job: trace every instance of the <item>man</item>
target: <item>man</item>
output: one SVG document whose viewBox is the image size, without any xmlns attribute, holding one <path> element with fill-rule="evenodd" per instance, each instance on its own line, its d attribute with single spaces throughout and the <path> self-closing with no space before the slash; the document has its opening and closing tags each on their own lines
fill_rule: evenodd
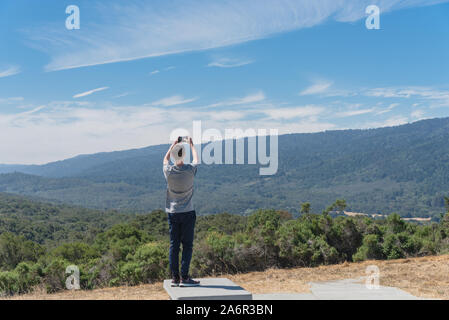
<svg viewBox="0 0 449 320">
<path fill-rule="evenodd" d="M 167 181 L 166 210 L 168 217 L 170 236 L 169 263 L 172 276 L 171 286 L 178 286 L 185 287 L 198 286 L 199 282 L 192 279 L 189 275 L 189 268 L 192 254 L 196 213 L 193 206 L 192 200 L 194 188 L 194 177 L 197 171 L 198 155 L 191 138 L 188 138 L 192 152 L 193 160 L 192 164 L 184 164 L 185 153 L 186 154 L 184 145 L 176 141 L 171 145 L 164 158 L 163 163 L 163 169 L 164 175 Z M 181 277 L 179 273 L 179 254 L 181 242 L 183 247 L 181 265 Z M 170 157 L 174 160 L 174 166 L 169 163 Z"/>
</svg>

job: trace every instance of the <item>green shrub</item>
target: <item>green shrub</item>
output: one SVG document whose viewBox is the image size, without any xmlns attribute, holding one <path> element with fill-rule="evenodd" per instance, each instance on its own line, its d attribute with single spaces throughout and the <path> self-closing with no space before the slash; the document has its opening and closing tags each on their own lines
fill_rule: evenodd
<svg viewBox="0 0 449 320">
<path fill-rule="evenodd" d="M 309 266 L 317 266 L 323 264 L 325 265 L 337 263 L 338 261 L 338 250 L 328 244 L 324 236 L 321 237 L 317 237 L 309 241 L 308 244 L 311 250 L 312 254 L 310 259 Z"/>
<path fill-rule="evenodd" d="M 262 266 L 263 269 L 274 266 L 278 266 L 279 248 L 277 245 L 278 237 L 277 232 L 282 223 L 289 220 L 291 218 L 287 216 L 281 211 L 271 210 L 258 210 L 248 218 L 247 227 L 246 231 L 249 235 L 252 242 L 256 247 L 257 249 L 261 248 L 263 252 L 263 256 L 261 260 L 263 264 Z"/>
<path fill-rule="evenodd" d="M 369 234 L 364 236 L 362 246 L 358 248 L 357 252 L 353 256 L 353 261 L 357 262 L 358 261 L 377 259 L 383 259 L 384 257 L 382 247 L 379 242 L 379 238 L 378 235 L 373 234 Z"/>
<path fill-rule="evenodd" d="M 339 258 L 339 254 L 336 248 L 333 247 L 327 242 L 325 232 L 326 226 L 330 217 L 319 215 L 306 215 L 296 220 L 288 221 L 281 226 L 278 232 L 279 255 L 283 266 L 315 266 L 321 264 L 328 264 L 337 262 Z"/>
<path fill-rule="evenodd" d="M 6 271 L 4 272 L 0 272 L 0 296 L 12 295 L 18 293 L 19 293 L 19 275 L 14 271 Z"/>
<path fill-rule="evenodd" d="M 34 287 L 41 282 L 42 269 L 41 271 L 39 264 L 33 264 L 25 262 L 20 262 L 17 266 L 13 271 L 0 272 L 0 295 L 6 295 L 21 294 L 26 293 L 32 291 Z"/>
<path fill-rule="evenodd" d="M 415 237 L 410 236 L 407 232 L 402 232 L 397 234 L 390 234 L 386 235 L 383 243 L 383 247 L 384 255 L 389 259 L 397 259 L 404 258 L 410 256 L 416 256 L 420 249 L 422 245 L 422 240 Z"/>
<path fill-rule="evenodd" d="M 4 233 L 0 235 L 0 270 L 12 270 L 21 262 L 35 262 L 45 253 L 45 249 L 38 244 L 31 241 L 27 240 L 22 236 L 17 236 L 11 233 Z"/>
<path fill-rule="evenodd" d="M 193 262 L 192 263 L 194 270 L 198 273 L 212 275 L 210 274 L 231 273 L 237 272 L 237 268 L 233 266 L 235 241 L 232 236 L 222 234 L 216 231 L 210 231 L 207 235 L 201 242 L 195 245 Z"/>
<path fill-rule="evenodd" d="M 102 254 L 106 254 L 108 252 L 115 261 L 126 261 L 126 257 L 130 254 L 133 255 L 139 246 L 151 240 L 151 236 L 143 231 L 138 229 L 134 226 L 126 224 L 120 224 L 114 226 L 105 232 L 98 235 L 95 242 L 94 247 L 96 249 Z"/>
<path fill-rule="evenodd" d="M 389 231 L 389 232 L 397 234 L 402 232 L 406 230 L 408 224 L 403 220 L 401 218 L 398 214 L 394 213 L 391 214 L 387 216 L 386 225 Z"/>
<path fill-rule="evenodd" d="M 61 258 L 55 258 L 43 269 L 44 277 L 43 281 L 46 287 L 48 293 L 53 293 L 65 289 L 65 282 L 68 276 L 66 273 L 66 268 L 72 264 Z"/>
<path fill-rule="evenodd" d="M 135 285 L 141 283 L 150 283 L 164 278 L 168 276 L 168 248 L 166 244 L 159 242 L 151 242 L 145 244 L 138 248 L 134 255 L 128 257 L 128 261 L 120 267 L 119 276 L 120 282 L 129 285 Z"/>
<path fill-rule="evenodd" d="M 334 247 L 337 251 L 339 256 L 338 261 L 351 261 L 353 256 L 356 252 L 358 248 L 362 245 L 363 235 L 352 218 L 340 217 L 335 218 L 337 219 L 333 219 L 330 229 L 326 234 L 326 239 L 330 246 Z"/>
<path fill-rule="evenodd" d="M 61 258 L 75 265 L 79 265 L 84 264 L 89 262 L 87 261 L 100 257 L 100 253 L 95 249 L 87 244 L 78 242 L 76 243 L 70 243 L 64 244 L 58 247 L 51 252 L 52 256 Z"/>
<path fill-rule="evenodd" d="M 370 259 L 393 259 L 449 252 L 449 215 L 444 216 L 438 224 L 420 225 L 404 221 L 396 214 L 391 214 L 385 219 L 376 220 L 365 217 L 331 217 L 331 213 L 317 215 L 307 213 L 294 220 L 288 212 L 272 210 L 259 210 L 247 217 L 238 217 L 227 214 L 198 218 L 191 272 L 193 276 L 255 271 L 261 271 L 271 267 L 309 267 L 346 261 L 360 261 Z M 81 289 L 88 289 L 120 285 L 133 285 L 158 281 L 169 275 L 168 264 L 168 243 L 166 216 L 161 210 L 135 218 L 129 223 L 118 224 L 102 232 L 100 228 L 91 232 L 93 245 L 82 242 L 65 243 L 47 252 L 42 246 L 10 233 L 1 233 L 0 238 L 0 295 L 8 295 L 29 292 L 37 285 L 44 284 L 50 293 L 65 289 L 66 267 L 73 264 L 79 268 Z M 341 210 L 345 203 L 333 204 Z M 58 235 L 58 231 L 51 234 Z"/>
</svg>

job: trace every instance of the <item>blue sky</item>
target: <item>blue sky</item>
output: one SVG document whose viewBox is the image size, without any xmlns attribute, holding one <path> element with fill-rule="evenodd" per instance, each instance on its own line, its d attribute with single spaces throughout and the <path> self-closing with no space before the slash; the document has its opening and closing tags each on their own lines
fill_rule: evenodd
<svg viewBox="0 0 449 320">
<path fill-rule="evenodd" d="M 396 125 L 427 118 L 449 116 L 449 1 L 408 0 L 404 1 L 266 0 L 103 1 L 1 0 L 0 8 L 0 163 L 44 163 L 82 154 L 133 148 L 168 142 L 170 131 L 180 127 L 191 129 L 193 120 L 202 120 L 203 128 L 277 128 L 279 133 L 306 132 L 351 128 L 369 128 Z M 367 30 L 365 8 L 373 3 L 381 9 L 380 30 Z M 67 5 L 77 5 L 80 10 L 81 26 L 80 30 L 66 30 Z"/>
</svg>

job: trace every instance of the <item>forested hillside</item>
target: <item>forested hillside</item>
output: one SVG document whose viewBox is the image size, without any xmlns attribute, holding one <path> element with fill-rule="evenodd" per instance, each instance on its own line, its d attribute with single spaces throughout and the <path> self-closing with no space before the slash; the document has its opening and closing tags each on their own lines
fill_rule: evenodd
<svg viewBox="0 0 449 320">
<path fill-rule="evenodd" d="M 49 247 L 53 247 L 65 242 L 79 241 L 88 242 L 95 238 L 96 234 L 116 224 L 132 219 L 136 215 L 119 213 L 111 210 L 107 211 L 101 211 L 66 205 L 56 205 L 23 198 L 25 197 L 0 193 L 0 235 L 7 233 L 12 233 L 18 236 L 22 236 L 27 240 Z"/>
<path fill-rule="evenodd" d="M 159 210 L 139 215 L 124 215 L 114 212 L 104 212 L 42 203 L 2 194 L 0 200 L 0 296 L 30 292 L 38 286 L 52 292 L 66 289 L 66 267 L 76 265 L 80 271 L 80 284 L 83 289 L 150 283 L 169 277 L 168 262 L 169 233 L 166 213 Z M 198 217 L 195 230 L 194 252 L 191 268 L 194 277 L 223 274 L 231 274 L 275 268 L 308 267 L 353 261 L 395 259 L 449 253 L 449 212 L 438 222 L 421 225 L 404 221 L 396 213 L 379 220 L 366 217 L 332 217 L 330 210 L 340 211 L 344 206 L 344 201 L 338 200 L 322 213 L 309 213 L 306 205 L 303 206 L 303 214 L 298 218 L 283 210 L 258 210 L 248 216 L 233 215 L 225 213 Z M 446 198 L 446 206 L 449 211 L 449 198 Z"/>
<path fill-rule="evenodd" d="M 401 126 L 375 129 L 330 131 L 310 134 L 292 134 L 279 136 L 279 170 L 274 176 L 259 176 L 259 165 L 202 165 L 197 173 L 195 203 L 200 214 L 224 212 L 247 214 L 259 208 L 276 208 L 298 213 L 300 203 L 308 201 L 318 213 L 337 198 L 345 198 L 349 204 L 347 211 L 388 214 L 394 212 L 406 217 L 421 216 L 439 217 L 444 210 L 443 196 L 449 193 L 449 118 L 425 120 Z M 0 166 L 0 191 L 38 197 L 91 208 L 148 211 L 164 207 L 165 183 L 161 166 L 163 156 L 168 146 L 163 145 L 133 150 L 82 156 L 41 166 Z"/>
</svg>

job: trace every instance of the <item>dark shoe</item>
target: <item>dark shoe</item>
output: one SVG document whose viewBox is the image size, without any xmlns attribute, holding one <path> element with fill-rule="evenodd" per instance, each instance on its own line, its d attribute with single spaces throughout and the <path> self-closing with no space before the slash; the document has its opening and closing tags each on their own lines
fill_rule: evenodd
<svg viewBox="0 0 449 320">
<path fill-rule="evenodd" d="M 182 287 L 193 287 L 198 286 L 200 285 L 200 281 L 193 280 L 192 278 L 188 277 L 186 278 L 182 278 L 179 286 Z"/>
<path fill-rule="evenodd" d="M 171 282 L 171 287 L 178 287 L 180 285 L 180 281 L 179 277 L 173 277 L 172 281 Z"/>
</svg>

